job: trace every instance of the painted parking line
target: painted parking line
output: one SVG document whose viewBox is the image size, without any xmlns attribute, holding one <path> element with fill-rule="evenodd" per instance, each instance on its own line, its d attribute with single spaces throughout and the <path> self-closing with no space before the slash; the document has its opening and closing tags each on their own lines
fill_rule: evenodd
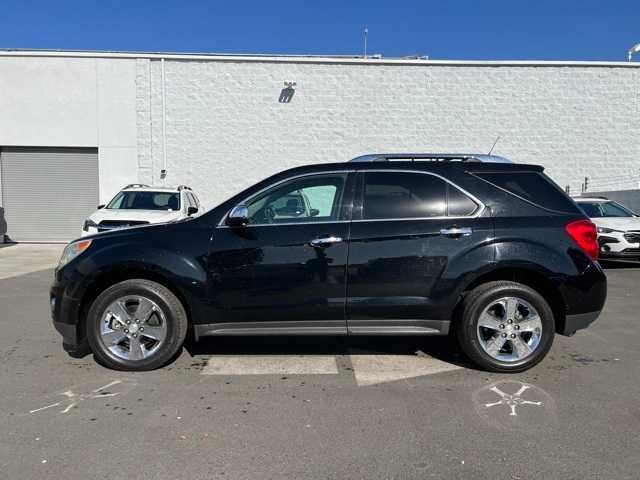
<svg viewBox="0 0 640 480">
<path fill-rule="evenodd" d="M 264 356 L 250 355 L 243 356 L 216 356 L 209 358 L 207 364 L 201 372 L 205 375 L 305 375 L 328 374 L 339 374 L 335 356 L 307 355 L 268 355 Z"/>
<path fill-rule="evenodd" d="M 462 367 L 422 354 L 418 355 L 363 355 L 351 355 L 351 361 L 357 386 L 367 386 L 429 375 L 461 369 Z"/>
<path fill-rule="evenodd" d="M 237 376 L 242 375 L 313 375 L 340 374 L 335 355 L 244 355 L 240 356 L 222 355 L 210 357 L 201 373 L 205 375 Z M 355 381 L 358 386 L 365 386 L 402 380 L 457 370 L 462 367 L 436 359 L 420 352 L 416 355 L 362 354 L 353 354 L 349 356 Z"/>
</svg>

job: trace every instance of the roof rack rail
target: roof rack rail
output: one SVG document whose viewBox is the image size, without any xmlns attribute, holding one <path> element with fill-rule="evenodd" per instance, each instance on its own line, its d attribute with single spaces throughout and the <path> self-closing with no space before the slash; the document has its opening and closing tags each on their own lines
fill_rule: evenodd
<svg viewBox="0 0 640 480">
<path fill-rule="evenodd" d="M 192 188 L 186 185 L 179 185 L 177 188 L 178 191 L 185 190 L 192 190 Z"/>
<path fill-rule="evenodd" d="M 589 198 L 605 200 L 610 200 L 607 196 L 599 195 L 590 195 L 589 192 L 584 192 L 580 194 L 576 194 L 576 197 L 574 198 Z"/>
<path fill-rule="evenodd" d="M 133 183 L 134 184 L 129 184 L 124 187 L 123 189 L 136 188 L 150 188 L 150 186 L 145 184 Z"/>
<path fill-rule="evenodd" d="M 459 153 L 379 153 L 375 154 L 365 154 L 352 159 L 350 162 L 372 162 L 395 161 L 425 161 L 448 162 L 452 161 L 469 162 L 504 163 L 513 163 L 512 161 L 501 156 L 485 154 Z"/>
</svg>

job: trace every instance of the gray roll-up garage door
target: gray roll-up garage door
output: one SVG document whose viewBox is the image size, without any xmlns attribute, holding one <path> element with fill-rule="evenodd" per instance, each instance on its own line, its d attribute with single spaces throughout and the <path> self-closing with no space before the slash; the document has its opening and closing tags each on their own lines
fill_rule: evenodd
<svg viewBox="0 0 640 480">
<path fill-rule="evenodd" d="M 11 240 L 21 242 L 65 242 L 80 236 L 83 221 L 96 209 L 99 197 L 98 186 L 98 153 L 96 148 L 55 148 L 1 147 L 0 152 L 0 173 L 2 184 L 2 205 L 4 209 L 7 226 L 7 234 Z"/>
</svg>

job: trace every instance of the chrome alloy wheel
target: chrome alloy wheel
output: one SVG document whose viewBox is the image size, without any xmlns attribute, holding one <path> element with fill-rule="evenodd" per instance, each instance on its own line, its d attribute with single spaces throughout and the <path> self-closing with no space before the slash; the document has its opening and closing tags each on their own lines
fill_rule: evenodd
<svg viewBox="0 0 640 480">
<path fill-rule="evenodd" d="M 477 336 L 483 350 L 493 358 L 503 362 L 517 362 L 531 355 L 539 346 L 542 334 L 542 322 L 538 311 L 529 303 L 521 298 L 513 297 L 504 297 L 494 301 L 484 309 L 478 321 L 477 328 Z"/>
<path fill-rule="evenodd" d="M 100 324 L 100 339 L 111 353 L 119 358 L 132 361 L 141 360 L 147 358 L 155 353 L 165 341 L 167 334 L 167 323 L 164 313 L 156 303 L 149 299 L 141 296 L 134 295 L 119 298 L 110 304 L 103 313 Z"/>
</svg>

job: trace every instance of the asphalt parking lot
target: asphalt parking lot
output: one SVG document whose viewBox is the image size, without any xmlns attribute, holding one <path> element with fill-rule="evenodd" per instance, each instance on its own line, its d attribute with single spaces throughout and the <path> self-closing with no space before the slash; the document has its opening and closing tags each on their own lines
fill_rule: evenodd
<svg viewBox="0 0 640 480">
<path fill-rule="evenodd" d="M 157 371 L 139 374 L 114 372 L 97 365 L 90 356 L 73 360 L 62 351 L 60 339 L 50 323 L 47 293 L 59 247 L 21 246 L 0 247 L 0 433 L 0 477 L 10 479 L 83 478 L 295 479 L 397 478 L 504 479 L 636 479 L 640 470 L 638 435 L 640 428 L 640 294 L 640 265 L 629 262 L 608 264 L 609 296 L 605 311 L 595 324 L 571 338 L 558 337 L 548 357 L 531 371 L 514 375 L 495 375 L 473 369 L 455 347 L 445 339 L 370 338 L 222 338 L 189 345 L 172 365 Z"/>
</svg>

